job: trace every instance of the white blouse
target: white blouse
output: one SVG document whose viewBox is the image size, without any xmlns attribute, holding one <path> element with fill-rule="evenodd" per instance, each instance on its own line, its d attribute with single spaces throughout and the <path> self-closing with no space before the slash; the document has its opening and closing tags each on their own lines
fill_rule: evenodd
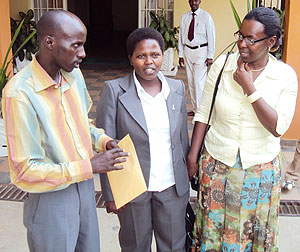
<svg viewBox="0 0 300 252">
<path fill-rule="evenodd" d="M 271 134 L 259 121 L 251 104 L 247 99 L 241 87 L 233 78 L 233 74 L 237 67 L 237 60 L 240 54 L 236 53 L 229 56 L 228 61 L 225 68 L 220 82 L 209 130 L 205 139 L 205 147 L 211 156 L 229 166 L 233 166 L 239 149 L 240 152 L 241 162 L 244 169 L 248 168 L 254 165 L 270 162 L 280 153 L 280 139 Z M 257 78 L 254 82 L 254 86 L 260 93 L 265 101 L 277 112 L 278 116 L 276 131 L 280 135 L 284 134 L 290 125 L 294 114 L 296 102 L 298 85 L 295 71 L 288 65 L 282 62 L 276 60 L 273 56 L 269 55 L 269 60 L 266 67 Z M 225 60 L 225 54 L 217 59 L 209 71 L 200 106 L 195 114 L 194 121 L 207 123 L 211 101 L 216 80 Z"/>
</svg>

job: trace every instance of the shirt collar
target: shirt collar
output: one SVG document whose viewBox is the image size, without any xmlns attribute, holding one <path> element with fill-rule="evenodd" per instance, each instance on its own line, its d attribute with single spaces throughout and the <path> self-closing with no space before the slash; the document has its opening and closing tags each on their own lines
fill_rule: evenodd
<svg viewBox="0 0 300 252">
<path fill-rule="evenodd" d="M 157 78 L 158 77 L 162 84 L 162 88 L 160 94 L 161 92 L 163 96 L 166 101 L 170 92 L 170 89 L 168 84 L 164 76 L 161 72 L 158 72 Z M 136 76 L 135 71 L 134 69 L 133 71 L 133 76 L 134 82 L 136 86 L 138 97 L 141 98 L 141 95 L 146 94 L 147 94 L 143 87 L 141 85 Z"/>
<path fill-rule="evenodd" d="M 200 10 L 200 6 L 194 13 L 197 15 L 195 16 L 198 16 L 200 12 L 201 8 Z M 191 14 L 194 12 L 190 11 L 190 15 Z"/>
<path fill-rule="evenodd" d="M 38 92 L 48 88 L 57 84 L 55 82 L 43 68 L 39 63 L 36 58 L 37 53 L 36 55 L 34 55 L 33 59 L 30 64 L 30 66 L 35 87 L 35 91 Z M 70 84 L 72 84 L 75 78 L 74 77 L 71 71 L 70 73 L 69 73 L 61 69 L 60 72 L 61 70 L 62 77 L 66 79 L 66 81 Z"/>
<path fill-rule="evenodd" d="M 276 64 L 278 60 L 272 55 L 270 54 L 268 54 L 269 58 L 268 62 L 266 66 L 266 67 L 262 73 L 262 74 L 271 79 L 279 79 L 281 74 L 281 73 L 280 69 L 277 69 L 278 65 L 279 64 Z M 237 52 L 233 54 L 229 57 L 233 57 L 233 59 L 228 61 L 224 70 L 225 71 L 232 71 L 234 72 L 237 68 L 237 61 L 239 57 L 239 53 Z"/>
</svg>

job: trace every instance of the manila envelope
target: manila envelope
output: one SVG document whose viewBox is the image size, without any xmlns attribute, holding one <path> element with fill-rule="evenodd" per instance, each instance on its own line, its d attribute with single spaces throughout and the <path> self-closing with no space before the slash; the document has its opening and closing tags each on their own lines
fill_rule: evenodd
<svg viewBox="0 0 300 252">
<path fill-rule="evenodd" d="M 130 153 L 129 157 L 126 157 L 127 161 L 121 164 L 125 167 L 121 170 L 111 171 L 107 173 L 112 192 L 117 209 L 118 209 L 146 191 L 147 191 L 147 188 L 137 156 L 134 145 L 128 133 L 118 144 L 119 147 Z"/>
</svg>

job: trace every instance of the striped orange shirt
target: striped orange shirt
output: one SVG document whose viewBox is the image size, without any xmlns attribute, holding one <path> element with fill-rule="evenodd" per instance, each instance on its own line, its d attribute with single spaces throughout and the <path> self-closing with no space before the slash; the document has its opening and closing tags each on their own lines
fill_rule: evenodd
<svg viewBox="0 0 300 252">
<path fill-rule="evenodd" d="M 29 192 L 43 192 L 61 190 L 73 183 L 84 181 L 92 178 L 93 174 L 90 160 L 93 155 L 92 146 L 97 151 L 104 151 L 107 141 L 112 139 L 105 135 L 103 129 L 97 129 L 88 118 L 88 112 L 92 105 L 82 74 L 79 69 L 74 69 L 70 74 L 62 70 L 62 85 L 58 88 L 53 80 L 34 58 L 32 62 L 8 82 L 3 91 L 2 108 L 6 131 L 11 182 L 23 190 Z"/>
</svg>

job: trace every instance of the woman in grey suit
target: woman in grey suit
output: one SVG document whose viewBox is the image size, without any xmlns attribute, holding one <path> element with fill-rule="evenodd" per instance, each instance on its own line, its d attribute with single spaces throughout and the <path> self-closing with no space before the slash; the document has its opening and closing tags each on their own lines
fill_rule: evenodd
<svg viewBox="0 0 300 252">
<path fill-rule="evenodd" d="M 186 165 L 186 157 L 189 145 L 188 141 L 187 120 L 184 85 L 182 81 L 165 78 L 160 71 L 163 58 L 164 41 L 160 33 L 151 28 L 139 28 L 130 34 L 127 41 L 127 49 L 130 62 L 134 69 L 132 73 L 122 78 L 105 82 L 100 98 L 97 109 L 96 125 L 105 129 L 107 135 L 120 140 L 129 133 L 133 141 L 147 186 L 147 191 L 118 210 L 116 209 L 107 176 L 101 176 L 101 184 L 107 211 L 117 213 L 120 223 L 119 241 L 123 252 L 144 252 L 151 251 L 151 246 L 153 231 L 156 241 L 157 251 L 181 252 L 185 251 L 185 213 L 189 195 L 189 183 Z"/>
</svg>

